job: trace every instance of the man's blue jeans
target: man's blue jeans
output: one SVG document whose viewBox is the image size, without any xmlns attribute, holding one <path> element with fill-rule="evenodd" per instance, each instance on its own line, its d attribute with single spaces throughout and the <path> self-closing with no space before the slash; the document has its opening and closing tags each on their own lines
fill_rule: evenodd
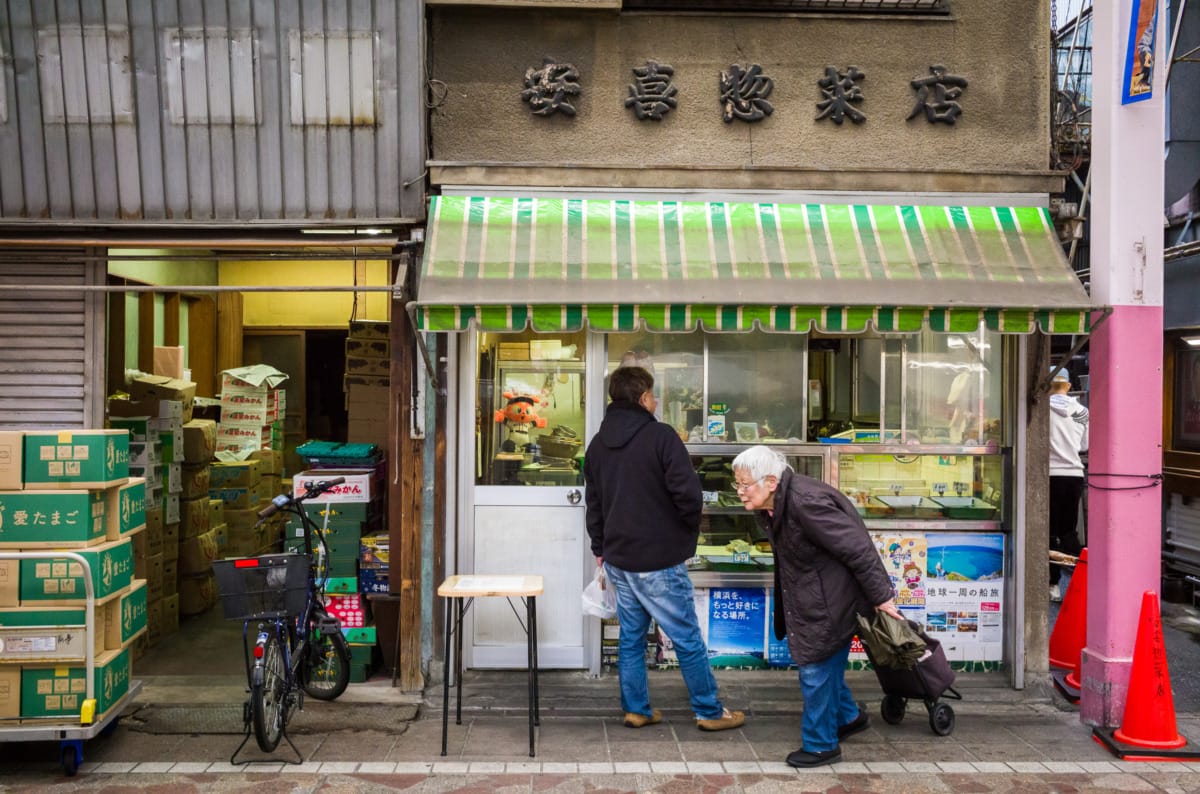
<svg viewBox="0 0 1200 794">
<path fill-rule="evenodd" d="M 822 752 L 835 749 L 839 744 L 837 734 L 838 727 L 854 720 L 858 715 L 859 710 L 845 681 L 845 671 L 850 649 L 849 642 L 845 647 L 824 660 L 799 666 L 799 681 L 803 699 L 803 711 L 801 729 L 803 749 L 810 752 Z"/>
<path fill-rule="evenodd" d="M 620 626 L 618 667 L 623 712 L 648 715 L 652 713 L 649 697 L 645 653 L 649 622 L 652 617 L 673 642 L 683 677 L 689 691 L 692 710 L 698 719 L 716 719 L 722 717 L 723 709 L 708 658 L 707 647 L 702 638 L 695 610 L 692 584 L 684 564 L 650 572 L 628 572 L 605 562 L 606 576 L 616 589 L 618 618 Z"/>
</svg>

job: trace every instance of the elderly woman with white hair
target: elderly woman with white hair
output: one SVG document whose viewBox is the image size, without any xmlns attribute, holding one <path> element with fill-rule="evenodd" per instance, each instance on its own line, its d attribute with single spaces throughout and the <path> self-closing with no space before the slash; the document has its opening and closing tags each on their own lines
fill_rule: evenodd
<svg viewBox="0 0 1200 794">
<path fill-rule="evenodd" d="M 879 610 L 903 619 L 893 600 L 892 583 L 863 521 L 848 498 L 830 484 L 793 472 L 782 453 L 760 444 L 741 452 L 732 463 L 736 491 L 746 509 L 756 512 L 772 543 L 775 557 L 775 635 L 781 640 L 786 636 L 792 658 L 799 668 L 799 681 L 804 701 L 801 729 L 802 747 L 787 756 L 787 764 L 800 768 L 837 762 L 841 757 L 839 741 L 868 727 L 869 717 L 859 709 L 844 680 L 851 640 L 857 628 L 856 615 Z"/>
</svg>

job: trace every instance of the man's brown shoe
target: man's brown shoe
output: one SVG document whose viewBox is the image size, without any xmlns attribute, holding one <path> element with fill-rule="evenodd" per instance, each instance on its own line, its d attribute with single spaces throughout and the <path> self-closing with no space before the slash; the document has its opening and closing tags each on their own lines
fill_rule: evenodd
<svg viewBox="0 0 1200 794">
<path fill-rule="evenodd" d="M 698 719 L 696 722 L 699 729 L 705 731 L 718 731 L 737 728 L 743 725 L 745 721 L 745 714 L 741 711 L 731 711 L 725 708 L 721 717 L 713 719 Z"/>
<path fill-rule="evenodd" d="M 632 728 L 640 728 L 649 725 L 660 723 L 662 719 L 661 711 L 652 708 L 652 715 L 647 715 L 636 713 L 625 713 L 624 720 L 625 727 Z"/>
</svg>

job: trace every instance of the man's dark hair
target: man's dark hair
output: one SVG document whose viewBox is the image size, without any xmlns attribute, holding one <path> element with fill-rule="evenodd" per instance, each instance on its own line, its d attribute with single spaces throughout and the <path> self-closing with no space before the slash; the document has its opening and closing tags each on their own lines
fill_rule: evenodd
<svg viewBox="0 0 1200 794">
<path fill-rule="evenodd" d="M 610 397 L 614 402 L 619 401 L 638 402 L 643 394 L 652 390 L 654 383 L 654 377 L 644 368 L 632 366 L 616 368 L 610 376 L 608 391 Z"/>
</svg>

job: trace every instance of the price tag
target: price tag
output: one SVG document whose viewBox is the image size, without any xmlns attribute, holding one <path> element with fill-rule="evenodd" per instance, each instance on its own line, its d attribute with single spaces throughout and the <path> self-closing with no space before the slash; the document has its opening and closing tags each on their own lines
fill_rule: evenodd
<svg viewBox="0 0 1200 794">
<path fill-rule="evenodd" d="M 734 552 L 733 557 L 733 563 L 750 563 L 750 556 L 749 552 Z"/>
</svg>

